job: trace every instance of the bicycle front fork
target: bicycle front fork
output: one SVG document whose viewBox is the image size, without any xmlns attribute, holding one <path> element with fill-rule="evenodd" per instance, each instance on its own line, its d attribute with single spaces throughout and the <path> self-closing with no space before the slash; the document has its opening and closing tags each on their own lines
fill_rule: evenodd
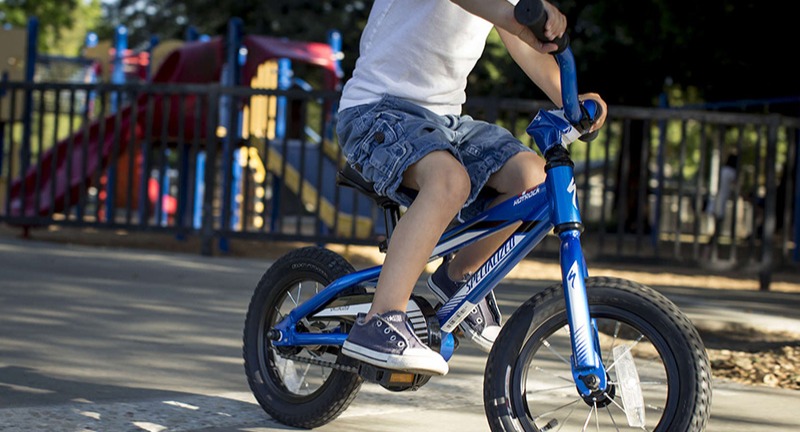
<svg viewBox="0 0 800 432">
<path fill-rule="evenodd" d="M 565 150 L 551 152 L 548 162 L 546 182 L 552 209 L 554 229 L 561 241 L 560 260 L 563 287 L 572 348 L 571 366 L 574 380 L 582 396 L 586 397 L 605 391 L 607 385 L 606 372 L 600 355 L 596 324 L 590 315 L 585 280 L 589 276 L 580 241 L 580 234 L 583 227 L 577 203 L 577 189 L 575 183 L 573 166 Z"/>
<path fill-rule="evenodd" d="M 567 230 L 558 234 L 561 240 L 561 263 L 563 287 L 572 348 L 571 367 L 574 380 L 582 396 L 588 396 L 605 391 L 607 386 L 606 373 L 599 350 L 598 332 L 595 321 L 590 316 L 585 280 L 587 273 L 585 261 L 581 248 L 580 239 L 580 232 L 576 230 Z"/>
</svg>

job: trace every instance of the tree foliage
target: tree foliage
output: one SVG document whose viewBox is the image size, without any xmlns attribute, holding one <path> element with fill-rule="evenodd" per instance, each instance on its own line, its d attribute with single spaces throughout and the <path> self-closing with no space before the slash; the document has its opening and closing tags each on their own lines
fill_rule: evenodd
<svg viewBox="0 0 800 432">
<path fill-rule="evenodd" d="M 100 0 L 38 0 L 34 1 L 16 0 L 0 1 L 0 24 L 16 27 L 25 28 L 30 18 L 35 17 L 39 23 L 38 48 L 39 52 L 72 56 L 77 55 L 85 40 L 86 33 L 96 28 L 101 17 L 102 10 Z"/>
<path fill-rule="evenodd" d="M 655 104 L 660 94 L 669 88 L 672 98 L 693 95 L 700 100 L 714 101 L 750 98 L 770 98 L 800 94 L 791 68 L 769 60 L 787 58 L 786 41 L 793 40 L 791 13 L 781 13 L 777 1 L 733 0 L 662 0 L 581 2 L 576 0 L 555 1 L 568 17 L 572 49 L 578 62 L 579 89 L 600 92 L 609 103 L 645 106 Z M 359 38 L 373 1 L 365 0 L 120 0 L 107 6 L 108 25 L 122 23 L 130 27 L 132 43 L 144 43 L 153 35 L 182 38 L 188 26 L 194 26 L 203 33 L 223 36 L 230 17 L 242 18 L 247 32 L 301 40 L 324 41 L 328 30 L 339 29 L 343 35 L 345 58 L 343 65 L 346 75 L 351 73 L 357 56 Z M 542 97 L 506 54 L 498 37 L 494 34 L 488 41 L 485 55 L 470 78 L 469 94 L 492 95 L 503 97 Z M 43 2 L 75 4 L 75 0 L 66 2 Z"/>
</svg>

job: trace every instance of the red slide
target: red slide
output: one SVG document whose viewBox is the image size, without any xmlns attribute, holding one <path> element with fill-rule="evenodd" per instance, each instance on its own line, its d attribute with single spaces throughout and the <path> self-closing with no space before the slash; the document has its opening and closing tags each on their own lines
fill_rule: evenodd
<svg viewBox="0 0 800 432">
<path fill-rule="evenodd" d="M 138 141 L 143 136 L 147 103 L 143 97 L 138 105 L 138 112 L 133 113 L 130 105 L 122 108 L 117 134 L 117 113 L 113 113 L 102 119 L 95 120 L 87 127 L 59 142 L 51 149 L 42 154 L 41 163 L 30 166 L 25 175 L 12 183 L 9 196 L 11 217 L 25 217 L 48 216 L 55 212 L 63 211 L 66 205 L 75 205 L 80 193 L 90 185 L 97 172 L 105 170 L 112 159 L 114 148 L 115 136 L 119 137 L 116 150 L 119 157 L 127 157 L 126 149 L 132 135 L 132 128 L 136 128 L 135 136 Z M 213 82 L 218 79 L 222 56 L 221 40 L 217 38 L 207 42 L 189 43 L 169 55 L 153 78 L 153 82 L 162 83 L 170 82 L 199 83 Z M 171 130 L 177 128 L 174 119 L 178 117 L 173 111 L 168 125 L 161 125 L 161 110 L 160 97 L 156 97 L 153 104 L 156 108 L 154 113 L 153 136 L 161 136 L 160 128 L 166 126 Z M 193 125 L 186 124 L 187 131 L 195 130 Z M 191 123 L 196 119 L 184 118 L 187 122 Z M 187 109 L 190 114 L 194 109 Z M 100 135 L 101 130 L 106 133 Z"/>
<path fill-rule="evenodd" d="M 60 142 L 52 149 L 42 155 L 41 164 L 31 166 L 22 180 L 19 179 L 12 184 L 10 194 L 10 216 L 45 216 L 63 209 L 67 203 L 76 204 L 79 192 L 87 187 L 97 170 L 107 165 L 113 148 L 114 134 L 110 133 L 100 136 L 101 122 L 105 122 L 104 131 L 115 131 L 116 113 L 93 123 L 88 127 L 88 138 L 85 129 Z M 121 139 L 119 147 L 125 147 L 131 134 L 132 121 L 131 109 L 129 106 L 122 109 L 119 131 Z M 136 117 L 143 114 L 142 108 Z M 84 158 L 84 143 L 87 145 Z M 22 196 L 24 183 L 24 201 Z"/>
<path fill-rule="evenodd" d="M 130 105 L 122 109 L 118 133 L 115 133 L 117 112 L 95 121 L 86 128 L 59 142 L 42 156 L 41 163 L 30 166 L 24 176 L 12 183 L 9 196 L 11 217 L 25 217 L 48 216 L 76 203 L 80 193 L 88 187 L 98 172 L 103 172 L 114 159 L 111 154 L 115 149 L 115 136 L 119 137 L 116 147 L 118 158 L 127 158 L 126 150 L 133 133 L 137 141 L 143 139 L 147 102 L 143 97 L 138 104 L 138 112 L 133 113 Z M 224 40 L 217 37 L 205 42 L 189 42 L 173 52 L 165 59 L 152 79 L 152 83 L 186 83 L 203 84 L 219 82 L 224 59 Z M 248 83 L 260 64 L 271 58 L 287 58 L 321 67 L 326 71 L 327 86 L 334 89 L 339 80 L 330 46 L 321 43 L 289 41 L 272 37 L 247 35 L 242 42 L 248 49 L 248 59 L 242 70 L 242 82 Z M 157 95 L 152 102 L 154 107 L 152 130 L 153 137 L 160 137 L 165 126 L 167 135 L 178 136 L 179 121 L 183 121 L 184 138 L 191 141 L 196 122 L 203 122 L 208 116 L 202 111 L 200 118 L 193 118 L 195 98 L 191 96 L 183 98 L 184 116 L 179 117 L 177 108 L 170 111 L 167 124 L 163 124 L 161 97 Z M 170 106 L 178 106 L 179 100 L 175 97 Z M 201 135 L 207 131 L 205 125 L 200 126 Z M 129 178 L 119 178 L 124 183 Z"/>
</svg>

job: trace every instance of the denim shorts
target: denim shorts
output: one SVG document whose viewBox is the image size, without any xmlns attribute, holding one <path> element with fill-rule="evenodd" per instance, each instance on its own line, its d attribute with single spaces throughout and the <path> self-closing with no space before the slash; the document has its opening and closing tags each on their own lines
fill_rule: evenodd
<svg viewBox="0 0 800 432">
<path fill-rule="evenodd" d="M 433 151 L 447 150 L 465 166 L 471 181 L 471 190 L 460 216 L 463 221 L 474 216 L 486 208 L 495 196 L 482 190 L 489 177 L 503 166 L 511 157 L 520 152 L 533 150 L 523 144 L 504 128 L 490 123 L 474 120 L 471 116 L 441 115 L 402 99 L 387 95 L 377 102 L 348 108 L 338 114 L 337 133 L 340 145 L 349 164 L 361 173 L 366 180 L 373 182 L 376 193 L 388 197 L 404 206 L 409 206 L 414 199 L 401 186 L 403 174 L 408 167 Z"/>
</svg>

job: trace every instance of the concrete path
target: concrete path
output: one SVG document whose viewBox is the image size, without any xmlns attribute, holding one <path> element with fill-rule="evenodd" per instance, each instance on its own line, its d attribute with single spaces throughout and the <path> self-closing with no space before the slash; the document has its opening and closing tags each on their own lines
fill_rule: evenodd
<svg viewBox="0 0 800 432">
<path fill-rule="evenodd" d="M 255 432 L 292 430 L 271 420 L 256 404 L 245 381 L 241 356 L 241 332 L 251 291 L 270 263 L 257 260 L 62 245 L 0 237 L 0 432 L 43 431 L 244 431 Z M 482 403 L 482 374 L 486 355 L 464 344 L 451 361 L 451 372 L 414 392 L 393 393 L 373 384 L 365 384 L 350 408 L 337 421 L 316 430 L 328 432 L 380 431 L 488 431 Z M 800 332 L 800 295 L 795 294 L 657 287 L 701 325 L 752 325 Z M 712 420 L 707 430 L 717 432 L 799 430 L 800 392 L 715 381 Z M 506 313 L 537 290 L 553 283 L 546 280 L 510 280 L 498 290 L 499 300 Z"/>
</svg>

